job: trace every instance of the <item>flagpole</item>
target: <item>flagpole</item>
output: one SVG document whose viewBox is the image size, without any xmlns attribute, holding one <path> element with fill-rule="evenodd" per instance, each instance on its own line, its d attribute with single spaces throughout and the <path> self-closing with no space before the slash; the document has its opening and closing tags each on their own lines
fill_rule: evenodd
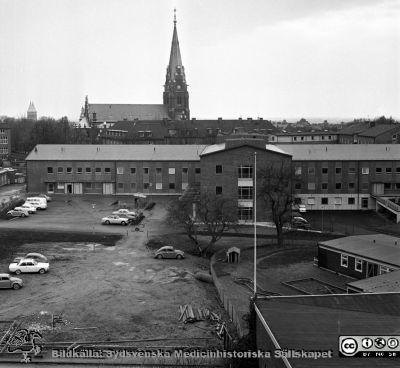
<svg viewBox="0 0 400 368">
<path fill-rule="evenodd" d="M 257 232 L 256 223 L 257 219 L 256 208 L 257 201 L 256 196 L 256 190 L 257 186 L 256 181 L 257 179 L 256 152 L 254 152 L 254 173 L 253 178 L 254 176 L 253 187 L 253 209 L 254 231 L 254 273 L 253 277 L 254 291 L 254 297 L 256 297 L 257 289 L 256 269 L 257 253 L 257 239 L 256 230 Z"/>
</svg>

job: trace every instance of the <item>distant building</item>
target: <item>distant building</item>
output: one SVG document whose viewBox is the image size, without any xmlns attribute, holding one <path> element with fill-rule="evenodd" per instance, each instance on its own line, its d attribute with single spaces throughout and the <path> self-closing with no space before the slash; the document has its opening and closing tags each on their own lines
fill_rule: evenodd
<svg viewBox="0 0 400 368">
<path fill-rule="evenodd" d="M 11 152 L 11 130 L 8 124 L 2 123 L 0 123 L 0 159 L 7 159 L 9 156 Z"/>
<path fill-rule="evenodd" d="M 176 16 L 174 16 L 174 25 L 170 57 L 166 72 L 166 78 L 164 88 L 162 104 L 122 104 L 100 103 L 90 103 L 86 97 L 84 108 L 81 114 L 81 120 L 85 117 L 87 122 L 91 125 L 99 125 L 109 127 L 113 124 L 119 121 L 153 121 L 166 119 L 173 120 L 183 120 L 190 119 L 189 99 L 188 86 L 186 80 L 185 69 L 182 62 L 177 30 L 176 23 Z"/>
<path fill-rule="evenodd" d="M 400 143 L 400 124 L 377 124 L 374 122 L 358 122 L 343 128 L 337 132 L 338 138 L 338 143 L 345 144 L 395 144 Z"/>
<path fill-rule="evenodd" d="M 32 120 L 36 121 L 37 119 L 37 111 L 35 107 L 33 102 L 31 101 L 28 108 L 27 113 L 27 118 L 28 120 Z"/>
</svg>

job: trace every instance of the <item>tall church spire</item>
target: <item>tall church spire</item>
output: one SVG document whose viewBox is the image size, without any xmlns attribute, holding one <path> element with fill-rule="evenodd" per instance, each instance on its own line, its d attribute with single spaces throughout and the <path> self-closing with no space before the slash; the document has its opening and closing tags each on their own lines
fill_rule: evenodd
<svg viewBox="0 0 400 368">
<path fill-rule="evenodd" d="M 174 9 L 174 25 L 170 56 L 168 67 L 167 67 L 165 87 L 163 97 L 164 105 L 168 105 L 168 113 L 170 118 L 176 120 L 190 119 L 189 102 L 189 97 L 187 87 L 184 67 L 182 63 L 176 24 L 177 23 L 176 16 L 176 9 Z"/>
</svg>

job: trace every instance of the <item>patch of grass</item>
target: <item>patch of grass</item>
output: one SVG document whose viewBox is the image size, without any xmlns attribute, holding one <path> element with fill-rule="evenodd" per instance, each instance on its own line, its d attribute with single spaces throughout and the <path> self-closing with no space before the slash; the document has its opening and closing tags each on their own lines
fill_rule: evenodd
<svg viewBox="0 0 400 368">
<path fill-rule="evenodd" d="M 259 262 L 258 266 L 263 269 L 270 268 L 276 266 L 280 267 L 286 265 L 298 263 L 303 262 L 310 262 L 316 254 L 316 246 L 305 246 L 297 248 L 294 249 L 278 250 L 272 253 Z"/>
</svg>

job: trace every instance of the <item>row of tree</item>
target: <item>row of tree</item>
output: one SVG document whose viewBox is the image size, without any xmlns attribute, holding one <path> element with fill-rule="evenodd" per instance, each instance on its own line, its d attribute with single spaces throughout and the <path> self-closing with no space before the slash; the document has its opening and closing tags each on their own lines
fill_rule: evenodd
<svg viewBox="0 0 400 368">
<path fill-rule="evenodd" d="M 73 144 L 90 143 L 90 131 L 85 129 L 78 128 L 75 123 L 69 122 L 67 116 L 57 120 L 52 118 L 43 117 L 39 120 L 35 121 L 23 118 L 17 119 L 11 118 L 7 118 L 3 121 L 8 124 L 11 130 L 11 148 L 12 152 L 24 153 L 28 153 L 34 148 L 36 144 Z"/>
<path fill-rule="evenodd" d="M 237 203 L 231 198 L 215 194 L 209 191 L 201 193 L 197 199 L 189 196 L 183 196 L 171 202 L 168 208 L 168 221 L 172 224 L 181 226 L 197 251 L 201 255 L 208 255 L 212 254 L 214 245 L 223 235 L 223 233 L 230 229 L 235 229 L 238 223 L 237 208 Z M 282 246 L 284 242 L 283 226 L 290 221 L 292 208 L 294 200 L 292 193 L 291 186 L 296 179 L 290 164 L 276 163 L 263 168 L 257 174 L 258 179 L 257 182 L 261 181 L 261 187 L 257 196 L 262 198 L 264 206 L 275 225 L 278 245 Z M 199 233 L 209 238 L 208 243 L 204 246 L 201 245 L 198 238 Z"/>
</svg>

